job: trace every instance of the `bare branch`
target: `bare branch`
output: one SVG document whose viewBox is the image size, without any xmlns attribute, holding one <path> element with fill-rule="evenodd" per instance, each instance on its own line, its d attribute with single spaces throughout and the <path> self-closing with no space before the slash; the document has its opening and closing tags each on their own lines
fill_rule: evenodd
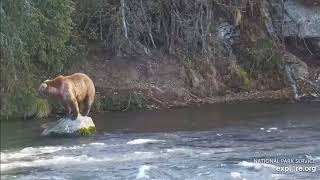
<svg viewBox="0 0 320 180">
<path fill-rule="evenodd" d="M 126 23 L 125 10 L 125 0 L 121 0 L 121 7 L 122 19 L 124 31 L 126 39 L 128 39 L 128 32 Z"/>
</svg>

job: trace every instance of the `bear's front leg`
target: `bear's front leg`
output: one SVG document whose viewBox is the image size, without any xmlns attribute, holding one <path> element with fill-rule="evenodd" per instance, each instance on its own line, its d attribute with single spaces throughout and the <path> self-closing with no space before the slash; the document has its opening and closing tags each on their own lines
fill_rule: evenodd
<svg viewBox="0 0 320 180">
<path fill-rule="evenodd" d="M 71 119 L 73 120 L 77 119 L 79 113 L 79 109 L 77 100 L 74 98 L 70 101 L 70 105 L 69 105 L 71 109 L 72 113 Z"/>
<path fill-rule="evenodd" d="M 70 115 L 71 113 L 71 108 L 68 104 L 64 103 L 64 107 L 67 112 L 67 115 Z"/>
<path fill-rule="evenodd" d="M 71 108 L 69 104 L 72 104 L 69 102 L 63 102 L 62 104 L 66 113 L 66 116 L 72 119 L 72 113 Z"/>
</svg>

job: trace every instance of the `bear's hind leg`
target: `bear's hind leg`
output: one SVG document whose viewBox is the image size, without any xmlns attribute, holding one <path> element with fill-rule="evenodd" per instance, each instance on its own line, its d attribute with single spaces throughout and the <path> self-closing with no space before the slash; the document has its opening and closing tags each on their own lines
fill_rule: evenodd
<svg viewBox="0 0 320 180">
<path fill-rule="evenodd" d="M 84 105 L 83 114 L 84 116 L 88 116 L 91 109 L 92 104 L 93 102 L 93 98 L 92 98 L 89 96 L 87 96 L 84 101 Z"/>
</svg>

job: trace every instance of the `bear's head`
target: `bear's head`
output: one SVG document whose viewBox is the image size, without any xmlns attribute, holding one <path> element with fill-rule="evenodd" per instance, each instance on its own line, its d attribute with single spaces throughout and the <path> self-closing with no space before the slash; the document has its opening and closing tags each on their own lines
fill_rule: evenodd
<svg viewBox="0 0 320 180">
<path fill-rule="evenodd" d="M 41 84 L 38 89 L 38 91 L 40 95 L 40 96 L 45 97 L 49 95 L 49 93 L 48 95 L 49 90 L 47 82 L 50 80 L 47 80 L 42 83 Z"/>
<path fill-rule="evenodd" d="M 65 82 L 64 76 L 60 75 L 54 79 L 50 80 L 47 80 L 42 83 L 41 84 L 38 89 L 39 94 L 43 97 L 49 97 L 49 96 L 58 98 L 59 96 L 59 99 L 62 95 L 61 89 L 63 85 L 64 80 Z"/>
</svg>

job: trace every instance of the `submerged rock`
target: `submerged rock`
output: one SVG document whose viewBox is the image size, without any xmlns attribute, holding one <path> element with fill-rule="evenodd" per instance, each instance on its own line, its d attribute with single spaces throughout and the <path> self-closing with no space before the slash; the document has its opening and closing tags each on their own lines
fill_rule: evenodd
<svg viewBox="0 0 320 180">
<path fill-rule="evenodd" d="M 41 135 L 43 136 L 54 135 L 62 136 L 75 135 L 88 135 L 93 134 L 96 130 L 96 129 L 91 117 L 79 115 L 76 120 L 73 120 L 68 117 L 66 117 L 62 118 L 57 121 L 49 123 L 46 124 L 42 126 L 44 129 Z"/>
</svg>

